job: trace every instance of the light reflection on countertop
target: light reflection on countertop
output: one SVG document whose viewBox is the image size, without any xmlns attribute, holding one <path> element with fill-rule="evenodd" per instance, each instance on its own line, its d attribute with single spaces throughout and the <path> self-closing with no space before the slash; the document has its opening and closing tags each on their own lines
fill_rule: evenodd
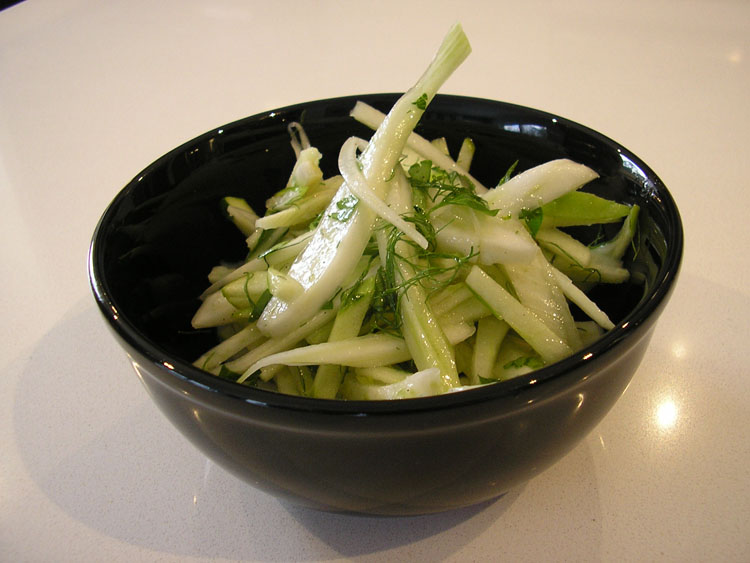
<svg viewBox="0 0 750 563">
<path fill-rule="evenodd" d="M 657 406 L 655 418 L 657 426 L 662 430 L 671 430 L 676 425 L 678 418 L 678 408 L 674 401 L 670 398 L 666 398 Z"/>
<path fill-rule="evenodd" d="M 655 406 L 653 414 L 653 420 L 658 430 L 665 434 L 676 429 L 680 421 L 681 409 L 678 405 L 678 400 L 674 397 L 679 396 L 679 391 L 672 390 L 668 388 L 662 390 Z M 670 349 L 672 355 L 675 361 L 674 368 L 678 370 L 686 368 L 682 362 L 688 355 L 688 346 L 684 341 L 676 340 L 671 344 Z"/>
</svg>

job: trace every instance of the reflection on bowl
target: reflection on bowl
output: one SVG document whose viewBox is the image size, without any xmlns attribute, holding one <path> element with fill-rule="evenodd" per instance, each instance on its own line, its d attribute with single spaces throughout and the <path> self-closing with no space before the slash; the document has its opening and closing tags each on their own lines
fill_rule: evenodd
<svg viewBox="0 0 750 563">
<path fill-rule="evenodd" d="M 554 158 L 566 157 L 593 167 L 602 177 L 585 188 L 608 198 L 640 205 L 638 249 L 629 256 L 632 282 L 600 291 L 595 299 L 618 325 L 598 341 L 566 359 L 519 378 L 447 395 L 398 401 L 336 401 L 289 396 L 235 384 L 194 368 L 190 362 L 217 342 L 213 331 L 193 331 L 189 325 L 210 268 L 221 260 L 242 259 L 247 247 L 222 215 L 217 201 L 226 194 L 243 196 L 259 210 L 267 197 L 284 185 L 295 158 L 288 146 L 287 123 L 298 120 L 324 156 L 322 166 L 327 176 L 333 174 L 339 147 L 348 136 L 371 134 L 347 115 L 358 98 L 386 112 L 399 95 L 378 94 L 310 102 L 267 112 L 215 129 L 168 153 L 135 177 L 113 200 L 96 229 L 90 251 L 89 275 L 97 303 L 155 402 L 174 425 L 210 458 L 252 485 L 302 505 L 335 511 L 400 515 L 436 512 L 488 500 L 533 477 L 562 457 L 592 430 L 623 392 L 642 359 L 656 321 L 671 294 L 682 257 L 682 227 L 677 208 L 662 182 L 640 159 L 610 139 L 568 120 L 532 109 L 488 100 L 437 95 L 416 130 L 426 137 L 444 136 L 453 148 L 469 135 L 478 146 L 471 173 L 487 182 L 518 159 L 518 171 Z"/>
</svg>

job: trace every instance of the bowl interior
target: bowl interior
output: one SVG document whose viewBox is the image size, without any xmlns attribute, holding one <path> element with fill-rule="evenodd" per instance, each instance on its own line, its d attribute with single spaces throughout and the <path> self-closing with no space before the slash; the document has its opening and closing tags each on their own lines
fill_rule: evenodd
<svg viewBox="0 0 750 563">
<path fill-rule="evenodd" d="M 124 188 L 105 212 L 94 236 L 90 259 L 90 277 L 99 305 L 119 335 L 157 362 L 167 359 L 185 376 L 245 396 L 259 398 L 269 393 L 219 380 L 190 366 L 190 362 L 217 342 L 214 330 L 193 331 L 189 322 L 199 304 L 197 296 L 207 287 L 206 273 L 220 261 L 242 260 L 247 250 L 243 238 L 222 214 L 218 200 L 227 195 L 244 197 L 262 214 L 266 198 L 284 186 L 295 161 L 286 125 L 298 120 L 323 155 L 321 165 L 326 175 L 336 174 L 337 153 L 344 139 L 354 134 L 368 139 L 372 132 L 347 115 L 358 99 L 387 112 L 398 95 L 376 94 L 310 102 L 260 114 L 213 130 L 177 148 L 150 165 Z M 627 258 L 634 276 L 626 286 L 602 286 L 593 297 L 619 326 L 596 345 L 602 350 L 614 345 L 661 306 L 676 275 L 683 250 L 680 217 L 669 193 L 655 174 L 633 154 L 602 135 L 568 120 L 529 108 L 487 100 L 438 95 L 425 113 L 416 131 L 428 138 L 444 136 L 454 155 L 465 136 L 473 138 L 477 148 L 471 172 L 486 185 L 494 185 L 512 163 L 518 160 L 517 172 L 554 158 L 566 157 L 594 168 L 602 177 L 584 188 L 614 200 L 641 205 L 640 236 Z M 496 385 L 493 393 L 514 392 L 528 380 L 521 378 L 511 383 Z M 555 365 L 543 369 L 536 378 L 553 377 L 561 369 Z M 578 235 L 591 239 L 601 232 L 597 229 L 584 229 Z M 611 235 L 619 226 L 610 226 Z"/>
</svg>

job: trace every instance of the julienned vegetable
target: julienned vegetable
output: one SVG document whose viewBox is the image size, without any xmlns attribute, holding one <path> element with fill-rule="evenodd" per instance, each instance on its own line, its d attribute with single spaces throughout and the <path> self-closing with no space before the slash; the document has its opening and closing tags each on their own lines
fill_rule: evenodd
<svg viewBox="0 0 750 563">
<path fill-rule="evenodd" d="M 196 328 L 216 327 L 223 341 L 196 360 L 196 365 L 219 376 L 285 393 L 325 398 L 360 399 L 395 399 L 439 394 L 511 378 L 566 357 L 615 325 L 586 294 L 594 284 L 625 282 L 630 274 L 621 261 L 636 232 L 638 209 L 577 190 L 598 176 L 592 169 L 563 158 L 515 174 L 500 169 L 495 187 L 485 188 L 468 172 L 476 146 L 467 138 L 453 161 L 442 138 L 428 141 L 412 131 L 441 84 L 471 51 L 460 25 L 450 31 L 424 75 L 396 103 L 387 116 L 359 101 L 351 116 L 376 131 L 369 140 L 352 137 L 343 144 L 337 157 L 340 175 L 325 179 L 318 163 L 324 156 L 312 145 L 299 123 L 289 127 L 296 160 L 287 185 L 267 201 L 264 215 L 259 217 L 243 198 L 227 197 L 222 201 L 227 215 L 247 240 L 248 256 L 243 264 L 215 266 L 192 325 Z M 622 222 L 618 235 L 602 244 L 588 247 L 563 230 L 567 227 Z M 571 313 L 570 302 L 591 320 L 576 320 Z"/>
</svg>

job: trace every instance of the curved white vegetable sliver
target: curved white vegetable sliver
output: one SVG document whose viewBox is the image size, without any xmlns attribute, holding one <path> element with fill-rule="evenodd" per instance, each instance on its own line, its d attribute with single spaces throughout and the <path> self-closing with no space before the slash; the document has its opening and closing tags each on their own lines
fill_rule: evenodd
<svg viewBox="0 0 750 563">
<path fill-rule="evenodd" d="M 409 375 L 400 381 L 385 385 L 368 385 L 349 380 L 346 385 L 354 399 L 375 400 L 394 400 L 429 396 L 440 393 L 442 389 L 442 383 L 440 370 L 436 368 L 429 368 Z"/>
<path fill-rule="evenodd" d="M 368 143 L 363 139 L 351 136 L 341 147 L 338 163 L 341 174 L 352 193 L 378 216 L 393 225 L 424 249 L 428 247 L 428 241 L 409 223 L 375 194 L 361 170 L 356 157 L 356 149 L 364 150 Z"/>
<path fill-rule="evenodd" d="M 287 130 L 291 138 L 291 145 L 298 159 L 301 151 L 311 146 L 309 139 L 304 129 L 300 123 L 296 122 L 292 122 L 287 125 Z"/>
<path fill-rule="evenodd" d="M 294 366 L 331 364 L 354 367 L 374 367 L 395 364 L 409 360 L 411 356 L 403 339 L 383 333 L 376 333 L 332 342 L 328 342 L 300 347 L 272 354 L 261 359 L 250 366 L 245 373 L 249 375 L 264 367 L 276 364 L 281 364 Z"/>
<path fill-rule="evenodd" d="M 491 209 L 501 209 L 501 215 L 509 214 L 514 215 L 525 209 L 534 209 L 567 193 L 575 190 L 592 180 L 598 177 L 597 173 L 589 167 L 572 161 L 568 159 L 557 159 L 537 166 L 527 170 L 515 176 L 503 184 L 489 191 L 481 196 L 488 202 Z"/>
<path fill-rule="evenodd" d="M 611 330 L 615 326 L 606 314 L 579 288 L 563 273 L 556 269 L 554 266 L 550 265 L 549 267 L 556 281 L 565 295 L 583 311 L 588 316 L 600 326 L 606 330 Z"/>
</svg>

